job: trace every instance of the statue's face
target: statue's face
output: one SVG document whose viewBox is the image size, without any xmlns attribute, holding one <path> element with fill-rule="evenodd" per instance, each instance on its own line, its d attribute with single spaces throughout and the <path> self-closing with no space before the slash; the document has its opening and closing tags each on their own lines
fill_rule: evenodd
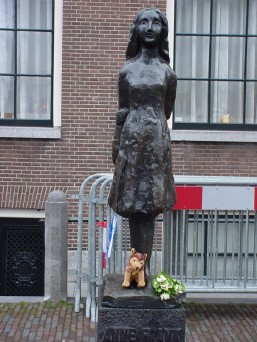
<svg viewBox="0 0 257 342">
<path fill-rule="evenodd" d="M 162 25 L 160 17 L 154 10 L 149 10 L 144 12 L 143 12 L 139 19 L 139 24 L 138 28 L 139 32 L 139 37 L 142 44 L 148 46 L 146 45 L 152 46 L 156 45 L 160 40 L 161 39 Z"/>
</svg>

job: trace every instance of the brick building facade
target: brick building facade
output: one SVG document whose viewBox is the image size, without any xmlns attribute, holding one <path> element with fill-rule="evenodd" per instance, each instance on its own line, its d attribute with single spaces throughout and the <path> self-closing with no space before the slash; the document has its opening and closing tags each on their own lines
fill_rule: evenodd
<svg viewBox="0 0 257 342">
<path fill-rule="evenodd" d="M 116 88 L 118 71 L 125 61 L 125 53 L 130 27 L 135 14 L 140 8 L 155 6 L 166 12 L 166 0 L 123 1 L 119 0 L 100 1 L 95 0 L 89 1 L 63 0 L 62 63 L 61 138 L 36 138 L 0 137 L 0 158 L 1 162 L 0 175 L 0 200 L 1 216 L 16 216 L 16 209 L 23 210 L 26 217 L 26 210 L 44 210 L 44 203 L 49 192 L 56 188 L 66 192 L 70 202 L 69 217 L 77 217 L 77 203 L 71 198 L 73 194 L 78 194 L 79 186 L 86 177 L 96 172 L 112 172 L 113 168 L 111 157 L 111 143 L 117 107 L 117 93 Z M 173 163 L 174 175 L 257 176 L 256 140 L 255 133 L 235 132 L 233 141 L 212 139 L 206 141 L 202 138 L 189 140 L 184 138 L 173 139 L 173 131 L 171 131 L 173 154 Z M 76 246 L 76 222 L 71 222 L 69 228 L 69 247 L 73 250 Z"/>
</svg>

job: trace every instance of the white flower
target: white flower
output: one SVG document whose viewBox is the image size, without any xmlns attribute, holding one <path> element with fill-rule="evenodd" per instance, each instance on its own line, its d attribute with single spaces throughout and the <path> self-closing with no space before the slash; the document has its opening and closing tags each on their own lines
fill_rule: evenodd
<svg viewBox="0 0 257 342">
<path fill-rule="evenodd" d="M 170 289 L 169 283 L 170 282 L 166 281 L 160 285 L 162 289 L 168 291 L 169 287 Z"/>
<path fill-rule="evenodd" d="M 166 277 L 161 274 L 161 275 L 156 278 L 158 282 L 164 282 L 166 279 Z"/>
<path fill-rule="evenodd" d="M 170 299 L 170 295 L 167 293 L 162 293 L 160 296 L 161 300 L 165 300 Z"/>
<path fill-rule="evenodd" d="M 183 293 L 183 287 L 179 284 L 178 283 L 175 287 L 175 289 L 176 293 L 181 294 Z"/>
<path fill-rule="evenodd" d="M 154 289 L 156 294 L 159 295 L 162 300 L 166 300 L 176 295 L 181 294 L 185 292 L 185 288 L 183 284 L 178 280 L 175 280 L 167 274 L 163 273 L 159 273 L 156 277 L 155 276 L 151 283 Z"/>
</svg>

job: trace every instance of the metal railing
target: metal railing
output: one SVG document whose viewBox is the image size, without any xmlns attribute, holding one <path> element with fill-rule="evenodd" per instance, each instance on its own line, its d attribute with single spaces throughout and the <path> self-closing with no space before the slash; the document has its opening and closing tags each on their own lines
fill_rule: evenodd
<svg viewBox="0 0 257 342">
<path fill-rule="evenodd" d="M 247 292 L 256 291 L 257 279 L 256 271 L 257 261 L 257 214 L 253 208 L 245 209 L 245 203 L 242 203 L 242 210 L 235 208 L 237 210 L 228 209 L 212 208 L 196 209 L 181 209 L 171 211 L 159 216 L 156 221 L 155 239 L 151 263 L 151 274 L 155 275 L 162 270 L 183 281 L 188 292 L 222 292 L 226 291 Z M 130 247 L 128 221 L 119 216 L 111 257 L 107 259 L 106 268 L 103 268 L 103 257 L 113 212 L 107 204 L 108 193 L 112 180 L 112 174 L 103 174 L 90 175 L 81 185 L 79 196 L 78 236 L 77 253 L 77 275 L 75 295 L 75 312 L 80 311 L 81 282 L 86 281 L 88 285 L 88 290 L 86 306 L 86 317 L 91 318 L 93 322 L 97 321 L 97 288 L 103 284 L 103 276 L 107 273 L 123 273 L 126 265 Z M 257 178 L 227 177 L 199 177 L 177 176 L 175 179 L 176 185 L 213 186 L 218 190 L 227 186 L 238 186 L 236 193 L 242 188 L 252 190 L 257 183 Z M 86 273 L 82 273 L 82 240 L 86 238 L 87 233 L 88 251 Z M 86 211 L 88 215 L 88 223 L 83 228 L 83 216 Z"/>
<path fill-rule="evenodd" d="M 249 292 L 256 291 L 257 281 L 256 275 L 257 257 L 257 216 L 255 211 L 220 211 L 216 210 L 202 211 L 189 211 L 184 210 L 171 213 L 169 220 L 172 223 L 168 226 L 173 228 L 173 233 L 170 233 L 165 240 L 165 244 L 164 249 L 170 251 L 164 261 L 163 267 L 166 272 L 183 281 L 188 291 L 199 292 Z"/>
</svg>

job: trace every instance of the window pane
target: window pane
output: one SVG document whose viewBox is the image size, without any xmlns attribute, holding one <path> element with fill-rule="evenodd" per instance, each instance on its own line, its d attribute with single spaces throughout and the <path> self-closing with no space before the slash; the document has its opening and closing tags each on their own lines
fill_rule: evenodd
<svg viewBox="0 0 257 342">
<path fill-rule="evenodd" d="M 213 0 L 213 11 L 212 15 L 213 21 L 212 29 L 213 33 L 218 34 L 245 34 L 246 30 L 246 9 L 247 7 L 246 0 Z"/>
<path fill-rule="evenodd" d="M 257 33 L 257 1 L 255 0 L 249 0 L 249 10 L 248 27 L 248 33 L 256 35 Z"/>
<path fill-rule="evenodd" d="M 52 0 L 17 0 L 17 24 L 18 28 L 41 29 L 52 29 Z"/>
<path fill-rule="evenodd" d="M 247 63 L 247 78 L 250 79 L 257 79 L 257 38 L 248 38 Z"/>
<path fill-rule="evenodd" d="M 221 82 L 211 82 L 211 122 L 216 123 L 243 123 L 243 82 Z"/>
<path fill-rule="evenodd" d="M 177 0 L 176 11 L 176 33 L 210 33 L 210 0 Z"/>
<path fill-rule="evenodd" d="M 0 76 L 0 116 L 1 118 L 12 119 L 14 116 L 14 79 L 13 77 L 5 76 Z"/>
<path fill-rule="evenodd" d="M 27 119 L 38 120 L 36 119 L 46 120 L 50 119 L 51 105 L 51 78 L 47 77 L 18 77 L 17 92 L 17 119 Z"/>
<path fill-rule="evenodd" d="M 0 28 L 14 28 L 15 22 L 14 18 L 15 18 L 14 10 L 15 8 L 15 4 L 14 6 L 15 1 L 13 0 L 0 0 Z"/>
<path fill-rule="evenodd" d="M 202 81 L 178 81 L 177 95 L 175 105 L 175 122 L 199 122 L 207 122 L 208 104 L 207 106 L 208 98 L 208 82 Z"/>
<path fill-rule="evenodd" d="M 15 54 L 14 41 L 14 32 L 2 31 L 0 31 L 0 73 L 14 73 Z"/>
<path fill-rule="evenodd" d="M 43 32 L 18 32 L 18 73 L 27 74 L 51 74 L 51 33 Z"/>
<path fill-rule="evenodd" d="M 251 124 L 257 124 L 257 82 L 248 82 L 246 86 L 246 123 Z"/>
<path fill-rule="evenodd" d="M 180 37 L 178 36 L 176 40 L 176 72 L 178 77 L 189 78 L 208 78 L 209 51 L 209 37 Z"/>
<path fill-rule="evenodd" d="M 235 79 L 240 79 L 244 78 L 244 48 L 245 38 L 231 37 L 213 37 L 212 42 L 212 68 L 211 72 L 212 78 L 219 78 L 228 79 L 226 78 Z"/>
</svg>

